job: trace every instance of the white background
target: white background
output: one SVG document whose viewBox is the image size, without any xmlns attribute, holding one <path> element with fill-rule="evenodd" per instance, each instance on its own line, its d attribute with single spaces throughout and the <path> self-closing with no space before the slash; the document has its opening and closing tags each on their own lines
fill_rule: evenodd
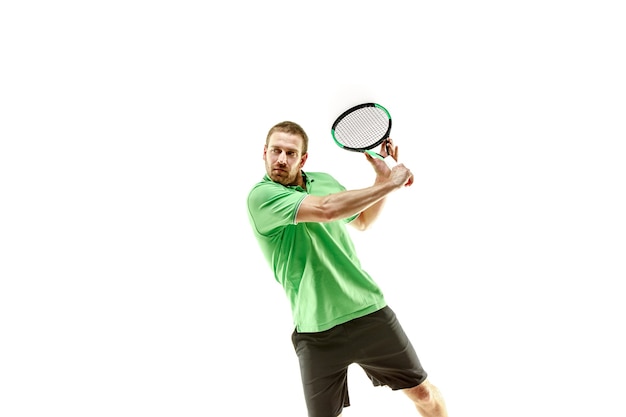
<svg viewBox="0 0 626 417">
<path fill-rule="evenodd" d="M 250 232 L 244 204 L 248 189 L 263 176 L 262 148 L 268 127 L 287 119 L 299 122 L 311 136 L 308 170 L 330 171 L 349 188 L 370 185 L 373 173 L 361 155 L 342 151 L 331 142 L 330 125 L 337 112 L 361 101 L 375 101 L 387 106 L 394 120 L 392 136 L 417 179 L 414 186 L 391 195 L 385 216 L 371 231 L 353 235 L 365 267 L 379 282 L 454 416 L 541 416 L 624 415 L 624 302 L 626 209 L 624 160 L 626 75 L 624 14 L 616 1 L 428 2 L 315 1 L 215 2 L 129 0 L 101 2 L 6 1 L 0 7 L 0 211 L 0 416 L 124 416 L 305 415 L 296 357 L 290 344 L 291 322 L 287 301 L 265 263 Z M 343 416 L 417 415 L 402 394 L 371 386 L 359 368 L 350 370 L 352 405 Z"/>
</svg>

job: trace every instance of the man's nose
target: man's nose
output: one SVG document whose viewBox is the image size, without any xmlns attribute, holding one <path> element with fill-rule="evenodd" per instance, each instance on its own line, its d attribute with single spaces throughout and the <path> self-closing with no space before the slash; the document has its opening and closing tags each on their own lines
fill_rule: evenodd
<svg viewBox="0 0 626 417">
<path fill-rule="evenodd" d="M 287 159 L 286 154 L 284 151 L 280 153 L 278 157 L 278 162 L 284 164 L 285 164 Z"/>
</svg>

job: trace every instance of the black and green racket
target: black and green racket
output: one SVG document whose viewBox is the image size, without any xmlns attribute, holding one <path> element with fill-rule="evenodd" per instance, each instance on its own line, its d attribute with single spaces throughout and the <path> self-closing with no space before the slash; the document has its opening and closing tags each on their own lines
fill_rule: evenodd
<svg viewBox="0 0 626 417">
<path fill-rule="evenodd" d="M 384 159 L 384 157 L 372 149 L 384 143 L 389 137 L 391 129 L 392 121 L 390 114 L 386 108 L 379 104 L 373 103 L 363 103 L 352 107 L 342 113 L 334 122 L 331 129 L 332 136 L 336 144 L 343 149 L 356 152 L 364 152 L 380 159 Z M 389 149 L 387 144 L 387 154 L 389 154 Z"/>
</svg>

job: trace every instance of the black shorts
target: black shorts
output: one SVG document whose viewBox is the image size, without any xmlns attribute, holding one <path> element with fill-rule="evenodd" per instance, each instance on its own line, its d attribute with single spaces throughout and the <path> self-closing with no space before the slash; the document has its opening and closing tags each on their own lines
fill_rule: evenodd
<svg viewBox="0 0 626 417">
<path fill-rule="evenodd" d="M 387 386 L 394 390 L 416 387 L 427 378 L 427 374 L 422 367 L 414 349 L 391 308 L 385 307 L 380 310 L 365 316 L 334 327 L 326 331 L 314 333 L 301 333 L 294 331 L 292 341 L 299 360 L 304 393 L 309 417 L 336 417 L 341 413 L 343 408 L 350 405 L 347 384 L 347 369 L 353 363 L 360 365 L 375 386 Z"/>
</svg>

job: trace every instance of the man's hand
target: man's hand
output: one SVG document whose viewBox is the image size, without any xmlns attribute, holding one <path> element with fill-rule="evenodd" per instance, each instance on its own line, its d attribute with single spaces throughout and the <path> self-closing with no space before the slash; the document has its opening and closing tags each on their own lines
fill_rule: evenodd
<svg viewBox="0 0 626 417">
<path fill-rule="evenodd" d="M 398 147 L 393 145 L 393 142 L 391 138 L 388 138 L 381 146 L 381 151 L 380 153 L 383 157 L 390 156 L 397 162 L 398 160 Z"/>
<path fill-rule="evenodd" d="M 399 164 L 391 169 L 391 174 L 390 178 L 394 183 L 398 185 L 398 187 L 403 186 L 408 186 L 412 185 L 414 181 L 414 177 L 411 171 L 406 167 L 403 164 Z"/>
<path fill-rule="evenodd" d="M 385 161 L 374 157 L 365 152 L 366 157 L 376 172 L 376 183 L 382 182 L 390 179 L 399 186 L 411 186 L 414 180 L 413 174 L 402 163 L 392 169 L 391 170 Z M 398 162 L 398 147 L 393 145 L 393 140 L 390 138 L 382 143 L 379 153 L 381 156 L 386 157 L 390 156 L 394 161 Z"/>
</svg>

